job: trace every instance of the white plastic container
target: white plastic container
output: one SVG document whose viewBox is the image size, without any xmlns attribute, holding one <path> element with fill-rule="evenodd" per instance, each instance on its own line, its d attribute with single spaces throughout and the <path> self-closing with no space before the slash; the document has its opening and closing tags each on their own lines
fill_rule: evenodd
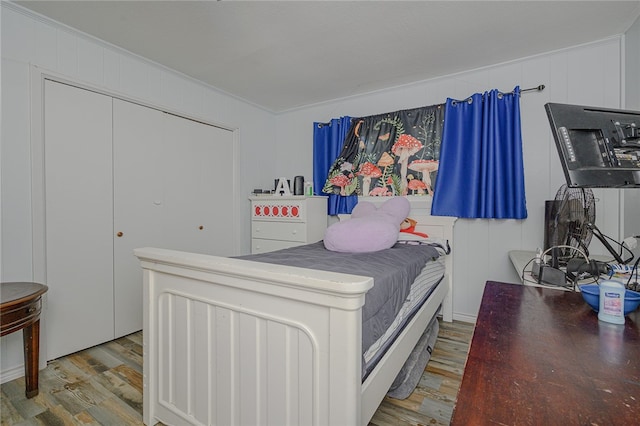
<svg viewBox="0 0 640 426">
<path fill-rule="evenodd" d="M 624 285 L 620 282 L 612 280 L 607 280 L 600 283 L 599 287 L 600 293 L 598 319 L 607 322 L 617 324 L 625 324 L 624 309 L 625 289 Z"/>
</svg>

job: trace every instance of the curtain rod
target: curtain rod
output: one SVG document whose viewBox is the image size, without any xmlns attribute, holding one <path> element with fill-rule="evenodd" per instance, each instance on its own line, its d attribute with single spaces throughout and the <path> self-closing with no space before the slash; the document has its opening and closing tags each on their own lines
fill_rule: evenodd
<svg viewBox="0 0 640 426">
<path fill-rule="evenodd" d="M 534 87 L 526 89 L 521 89 L 520 92 L 523 93 L 521 92 L 537 91 L 541 91 L 545 89 L 545 85 L 541 84 L 536 87 Z"/>
<path fill-rule="evenodd" d="M 540 91 L 544 90 L 546 86 L 543 84 L 538 85 L 538 86 L 520 90 L 520 93 L 534 91 Z M 320 128 L 324 125 L 331 125 L 331 123 L 318 123 L 318 127 Z M 468 101 L 472 100 L 468 97 Z M 508 92 L 510 93 L 514 93 L 513 90 L 512 92 Z M 350 119 L 353 120 L 353 118 Z"/>
</svg>

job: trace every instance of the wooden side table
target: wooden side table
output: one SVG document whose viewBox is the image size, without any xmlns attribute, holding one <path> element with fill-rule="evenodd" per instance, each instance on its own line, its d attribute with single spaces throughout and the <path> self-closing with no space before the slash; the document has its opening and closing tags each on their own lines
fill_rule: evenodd
<svg viewBox="0 0 640 426">
<path fill-rule="evenodd" d="M 23 329 L 23 340 L 25 364 L 26 398 L 32 398 L 38 394 L 39 350 L 39 339 L 41 304 L 41 296 L 49 290 L 46 285 L 30 282 L 7 282 L 0 285 L 0 337 Z"/>
</svg>

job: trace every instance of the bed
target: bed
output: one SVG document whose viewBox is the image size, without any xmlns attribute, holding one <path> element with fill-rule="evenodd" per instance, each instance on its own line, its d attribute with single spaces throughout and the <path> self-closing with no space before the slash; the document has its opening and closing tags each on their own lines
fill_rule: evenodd
<svg viewBox="0 0 640 426">
<path fill-rule="evenodd" d="M 443 257 L 446 273 L 401 331 L 391 342 L 370 371 L 364 369 L 362 321 L 365 296 L 375 282 L 370 276 L 274 264 L 245 259 L 220 257 L 152 248 L 135 249 L 144 271 L 144 322 L 143 421 L 150 426 L 159 421 L 168 424 L 190 424 L 355 425 L 368 423 L 433 317 L 440 312 L 445 321 L 452 321 L 452 254 Z M 455 218 L 428 216 L 428 207 L 412 202 L 411 217 L 417 221 L 416 230 L 442 240 L 452 241 Z"/>
</svg>

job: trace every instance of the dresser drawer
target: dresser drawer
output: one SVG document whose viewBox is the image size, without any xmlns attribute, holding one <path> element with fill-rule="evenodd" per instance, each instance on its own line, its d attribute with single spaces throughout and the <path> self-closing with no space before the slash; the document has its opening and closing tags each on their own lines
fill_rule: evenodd
<svg viewBox="0 0 640 426">
<path fill-rule="evenodd" d="M 324 236 L 327 224 L 327 198 L 318 196 L 307 197 L 303 196 L 261 197 L 251 197 L 251 253 L 262 253 L 320 241 Z"/>
<path fill-rule="evenodd" d="M 254 220 L 252 223 L 252 238 L 289 241 L 305 242 L 307 239 L 307 226 L 305 223 L 287 222 L 278 222 L 260 221 Z"/>
<path fill-rule="evenodd" d="M 266 197 L 263 199 L 252 202 L 252 220 L 281 222 L 283 221 L 290 222 L 306 222 L 307 218 L 307 208 L 305 199 L 270 199 Z"/>
<path fill-rule="evenodd" d="M 264 253 L 278 250 L 298 246 L 306 243 L 290 241 L 260 239 L 252 239 L 252 243 L 251 252 L 253 254 Z"/>
<path fill-rule="evenodd" d="M 41 299 L 39 296 L 37 299 L 15 305 L 7 309 L 2 311 L 0 322 L 1 324 L 1 334 L 4 336 L 20 329 L 38 320 L 41 312 Z"/>
</svg>

